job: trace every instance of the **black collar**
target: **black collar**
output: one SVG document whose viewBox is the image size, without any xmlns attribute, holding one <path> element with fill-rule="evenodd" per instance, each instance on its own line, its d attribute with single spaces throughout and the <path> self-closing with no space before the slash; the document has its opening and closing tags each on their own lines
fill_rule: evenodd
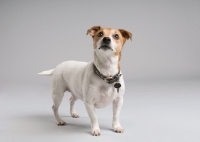
<svg viewBox="0 0 200 142">
<path fill-rule="evenodd" d="M 122 74 L 120 74 L 120 70 L 116 75 L 107 77 L 100 73 L 99 71 L 94 64 L 93 62 L 93 69 L 96 75 L 98 75 L 101 79 L 105 80 L 108 84 L 111 84 L 115 82 L 118 82 L 120 77 Z"/>
</svg>

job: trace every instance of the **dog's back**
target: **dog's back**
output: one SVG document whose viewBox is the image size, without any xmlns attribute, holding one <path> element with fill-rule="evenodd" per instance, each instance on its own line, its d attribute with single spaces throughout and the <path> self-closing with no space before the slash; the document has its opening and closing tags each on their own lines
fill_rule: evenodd
<svg viewBox="0 0 200 142">
<path fill-rule="evenodd" d="M 83 76 L 84 71 L 88 63 L 84 62 L 74 61 L 67 61 L 58 65 L 53 72 L 52 79 L 53 86 L 52 86 L 54 89 L 57 88 L 56 90 L 62 90 L 63 92 L 68 91 L 74 94 L 76 94 L 76 96 L 81 96 L 82 92 L 80 92 L 82 86 Z M 72 86 L 76 86 L 77 87 L 72 87 Z M 81 98 L 78 99 L 82 99 L 82 96 Z"/>
</svg>

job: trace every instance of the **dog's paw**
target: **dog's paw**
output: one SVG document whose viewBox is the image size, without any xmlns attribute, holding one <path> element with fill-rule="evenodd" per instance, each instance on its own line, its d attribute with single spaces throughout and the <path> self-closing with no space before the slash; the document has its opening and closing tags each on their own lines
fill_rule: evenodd
<svg viewBox="0 0 200 142">
<path fill-rule="evenodd" d="M 124 131 L 125 130 L 121 127 L 118 127 L 114 128 L 114 131 L 117 133 L 123 133 Z"/>
<path fill-rule="evenodd" d="M 61 120 L 61 121 L 58 122 L 57 125 L 60 126 L 66 125 L 66 122 L 65 122 Z"/>
<path fill-rule="evenodd" d="M 97 130 L 93 130 L 92 133 L 93 136 L 100 136 L 100 129 L 95 129 Z"/>
<path fill-rule="evenodd" d="M 70 115 L 74 118 L 79 118 L 79 115 L 77 113 L 73 113 Z"/>
</svg>

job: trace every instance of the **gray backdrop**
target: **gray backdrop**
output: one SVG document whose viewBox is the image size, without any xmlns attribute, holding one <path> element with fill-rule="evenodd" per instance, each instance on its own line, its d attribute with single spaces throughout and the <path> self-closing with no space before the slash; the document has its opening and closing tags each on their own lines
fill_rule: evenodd
<svg viewBox="0 0 200 142">
<path fill-rule="evenodd" d="M 200 142 L 200 102 L 200 67 L 199 63 L 200 59 L 200 0 L 137 0 L 118 0 L 113 1 L 103 0 L 89 0 L 85 1 L 81 0 L 9 0 L 0 0 L 0 117 L 0 141 L 10 142 L 61 141 L 88 141 L 131 142 Z M 91 61 L 93 57 L 92 37 L 86 35 L 86 30 L 95 25 L 100 25 L 104 27 L 123 28 L 133 33 L 133 40 L 126 43 L 123 51 L 121 64 L 126 86 L 126 92 L 124 96 L 124 103 L 120 117 L 120 121 L 125 131 L 123 134 L 117 134 L 112 131 L 112 105 L 100 110 L 96 109 L 101 131 L 101 136 L 97 138 L 91 136 L 90 129 L 90 122 L 83 102 L 78 100 L 75 107 L 81 118 L 77 119 L 71 118 L 69 111 L 69 102 L 70 94 L 66 93 L 59 110 L 62 119 L 68 124 L 60 128 L 56 125 L 52 110 L 51 87 L 50 77 L 42 77 L 37 75 L 38 72 L 54 68 L 58 64 L 64 61 L 69 60 Z"/>
<path fill-rule="evenodd" d="M 53 68 L 62 61 L 71 60 L 89 61 L 93 59 L 92 40 L 91 36 L 86 36 L 86 32 L 91 26 L 98 25 L 104 27 L 123 28 L 133 33 L 133 40 L 126 43 L 122 55 L 121 67 L 126 80 L 170 79 L 185 78 L 200 78 L 200 67 L 199 63 L 200 59 L 199 52 L 200 38 L 200 1 L 196 0 L 172 0 L 160 1 L 152 0 L 144 1 L 140 0 L 126 1 L 128 0 L 118 1 L 93 1 L 95 0 L 79 1 L 75 0 L 71 1 L 63 0 L 64 1 L 44 0 L 35 1 L 25 0 L 0 0 L 0 63 L 1 67 L 0 74 L 0 81 L 23 81 L 34 82 L 43 81 L 35 74 L 41 71 Z"/>
</svg>

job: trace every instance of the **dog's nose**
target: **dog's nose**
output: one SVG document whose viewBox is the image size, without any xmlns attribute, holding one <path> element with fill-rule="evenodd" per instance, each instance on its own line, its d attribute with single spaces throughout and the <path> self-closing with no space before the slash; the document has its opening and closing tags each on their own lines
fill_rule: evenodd
<svg viewBox="0 0 200 142">
<path fill-rule="evenodd" d="M 111 39 L 108 37 L 104 37 L 103 39 L 103 43 L 106 43 L 107 44 L 111 42 Z"/>
</svg>

